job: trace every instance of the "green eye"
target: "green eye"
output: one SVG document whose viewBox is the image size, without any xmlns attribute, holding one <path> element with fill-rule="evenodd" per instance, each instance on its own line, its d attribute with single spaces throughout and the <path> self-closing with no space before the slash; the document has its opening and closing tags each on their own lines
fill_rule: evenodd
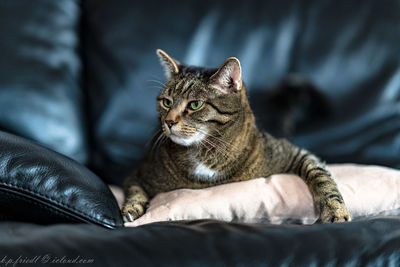
<svg viewBox="0 0 400 267">
<path fill-rule="evenodd" d="M 170 108 L 172 105 L 172 101 L 168 99 L 165 98 L 165 100 L 164 98 L 162 102 L 163 104 L 166 108 Z"/>
<path fill-rule="evenodd" d="M 193 101 L 189 103 L 189 108 L 193 110 L 196 110 L 200 108 L 203 104 L 203 102 L 199 100 L 195 101 Z"/>
</svg>

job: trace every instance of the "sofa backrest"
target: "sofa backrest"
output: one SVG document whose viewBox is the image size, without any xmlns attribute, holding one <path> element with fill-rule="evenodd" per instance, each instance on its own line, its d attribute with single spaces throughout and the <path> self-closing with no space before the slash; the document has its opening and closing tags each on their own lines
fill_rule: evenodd
<svg viewBox="0 0 400 267">
<path fill-rule="evenodd" d="M 84 95 L 80 85 L 82 63 L 79 53 L 80 40 L 79 36 L 80 10 L 79 1 L 71 0 L 41 0 L 35 1 L 25 0 L 9 1 L 0 1 L 0 129 L 9 132 L 28 138 L 70 157 L 82 163 L 87 163 L 88 157 L 88 149 L 85 130 L 85 115 L 83 111 Z"/>
<path fill-rule="evenodd" d="M 317 88 L 329 107 L 329 115 L 313 118 L 303 117 L 294 110 L 295 130 L 291 138 L 293 142 L 309 149 L 330 162 L 357 162 L 381 164 L 400 167 L 400 77 L 400 4 L 397 0 L 383 3 L 375 1 L 252 1 L 128 1 L 120 0 L 110 1 L 89 0 L 84 2 L 84 21 L 85 27 L 84 50 L 86 54 L 87 87 L 92 107 L 92 123 L 96 153 L 96 166 L 106 166 L 109 177 L 125 172 L 132 164 L 140 159 L 143 147 L 158 125 L 156 110 L 156 97 L 165 79 L 155 53 L 156 48 L 161 48 L 177 59 L 188 64 L 217 67 L 228 57 L 235 56 L 241 60 L 244 78 L 260 127 L 273 131 L 263 118 L 277 115 L 268 113 L 268 102 L 258 101 L 263 94 L 268 94 L 267 88 L 292 73 L 300 74 Z M 109 168 L 112 162 L 116 169 Z"/>
<path fill-rule="evenodd" d="M 329 112 L 314 115 L 318 110 L 303 114 L 303 110 L 291 109 L 290 117 L 294 126 L 290 138 L 294 143 L 309 149 L 329 162 L 348 162 L 371 163 L 400 167 L 400 17 L 398 1 L 341 1 L 325 0 L 214 1 L 208 0 L 194 1 L 68 0 L 43 0 L 37 1 L 20 0 L 0 2 L 0 30 L 3 34 L 0 45 L 0 128 L 29 138 L 88 165 L 107 181 L 118 183 L 140 159 L 147 140 L 158 126 L 156 110 L 156 97 L 165 81 L 155 50 L 161 48 L 177 59 L 188 64 L 217 67 L 229 56 L 240 58 L 249 96 L 260 127 L 274 133 L 278 132 L 268 118 L 281 118 L 278 111 L 271 110 L 270 88 L 289 74 L 300 74 L 316 88 L 318 97 L 311 101 L 322 103 Z"/>
</svg>

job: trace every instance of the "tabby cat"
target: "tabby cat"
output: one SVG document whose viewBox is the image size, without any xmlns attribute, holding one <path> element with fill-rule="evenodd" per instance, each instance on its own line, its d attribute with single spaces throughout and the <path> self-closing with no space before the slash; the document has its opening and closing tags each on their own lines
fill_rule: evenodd
<svg viewBox="0 0 400 267">
<path fill-rule="evenodd" d="M 150 199 L 159 193 L 181 188 L 199 189 L 221 184 L 247 180 L 279 173 L 291 173 L 299 175 L 307 185 L 313 196 L 316 208 L 320 215 L 320 221 L 324 223 L 350 221 L 351 217 L 336 184 L 322 162 L 314 155 L 293 145 L 284 139 L 276 139 L 267 133 L 260 132 L 255 123 L 255 119 L 247 99 L 245 86 L 242 80 L 240 61 L 233 57 L 229 58 L 217 69 L 202 68 L 184 65 L 173 59 L 161 50 L 156 50 L 162 64 L 165 68 L 168 79 L 158 98 L 158 111 L 162 129 L 153 141 L 152 149 L 147 152 L 141 164 L 125 181 L 124 189 L 126 197 L 122 211 L 125 221 L 132 221 L 144 214 Z"/>
</svg>

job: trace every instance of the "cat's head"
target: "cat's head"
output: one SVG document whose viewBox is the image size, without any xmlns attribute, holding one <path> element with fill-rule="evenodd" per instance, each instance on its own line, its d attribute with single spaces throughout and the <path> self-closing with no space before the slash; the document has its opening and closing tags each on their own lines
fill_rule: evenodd
<svg viewBox="0 0 400 267">
<path fill-rule="evenodd" d="M 207 137 L 213 137 L 232 135 L 233 131 L 237 131 L 237 122 L 241 120 L 243 113 L 243 104 L 247 103 L 245 87 L 242 81 L 240 61 L 233 57 L 226 59 L 218 69 L 211 69 L 189 66 L 182 64 L 169 56 L 163 50 L 156 50 L 160 60 L 165 69 L 168 80 L 160 94 L 158 100 L 158 112 L 164 134 L 177 144 L 185 146 L 189 146 L 207 142 Z"/>
</svg>

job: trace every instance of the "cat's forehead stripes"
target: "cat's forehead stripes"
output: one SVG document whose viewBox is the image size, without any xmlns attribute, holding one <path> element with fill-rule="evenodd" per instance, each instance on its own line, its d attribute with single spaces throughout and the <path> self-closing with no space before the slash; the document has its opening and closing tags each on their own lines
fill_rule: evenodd
<svg viewBox="0 0 400 267">
<path fill-rule="evenodd" d="M 180 93 L 181 95 L 185 95 L 188 91 L 196 82 L 192 80 L 187 80 L 189 81 L 186 81 L 182 87 L 182 89 Z"/>
<path fill-rule="evenodd" d="M 184 95 L 188 90 L 189 89 L 195 84 L 195 81 L 191 79 L 182 79 L 176 84 L 175 89 L 175 94 Z"/>
<path fill-rule="evenodd" d="M 173 95 L 178 96 L 181 98 L 187 98 L 192 95 L 193 95 L 194 92 L 204 91 L 202 92 L 205 93 L 205 90 L 201 90 L 202 87 L 205 87 L 204 82 L 203 82 L 198 79 L 193 79 L 193 77 L 189 77 L 191 78 L 182 79 L 173 86 L 172 85 L 172 90 L 167 90 L 169 91 L 168 93 Z"/>
<path fill-rule="evenodd" d="M 175 83 L 175 88 L 174 89 L 175 91 L 178 90 L 178 87 L 179 89 L 184 82 L 184 81 L 182 78 L 181 81 L 180 79 L 176 85 Z"/>
<path fill-rule="evenodd" d="M 207 87 L 207 84 L 210 77 L 216 70 L 214 69 L 206 69 L 198 67 L 183 66 L 180 73 L 175 78 L 171 80 L 166 84 L 165 89 L 162 94 L 162 96 L 167 97 L 173 97 L 175 101 L 179 99 L 196 100 L 204 100 L 210 97 L 210 92 Z"/>
</svg>

